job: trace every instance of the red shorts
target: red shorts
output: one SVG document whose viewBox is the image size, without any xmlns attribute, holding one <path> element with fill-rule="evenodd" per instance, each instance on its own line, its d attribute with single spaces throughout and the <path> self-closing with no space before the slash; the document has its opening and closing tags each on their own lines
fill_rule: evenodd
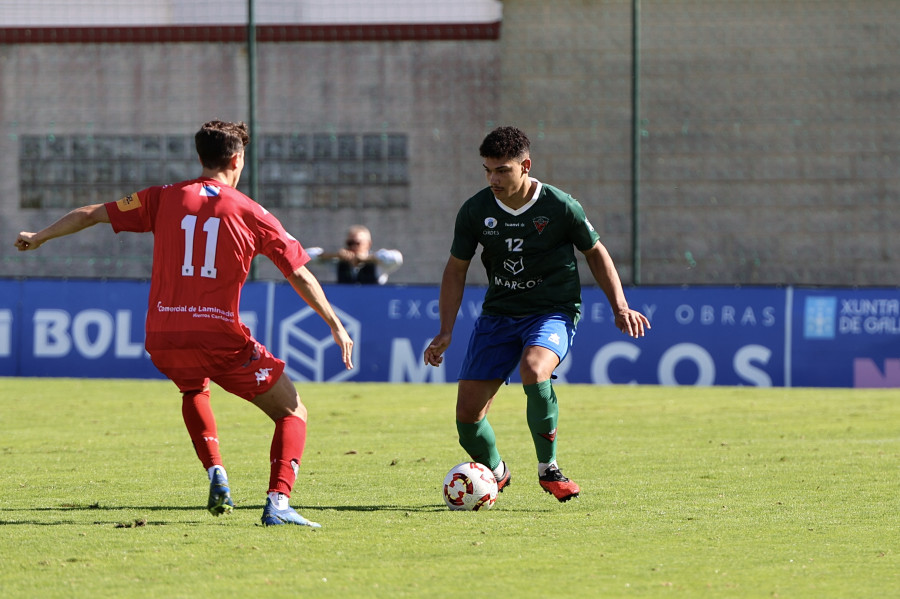
<svg viewBox="0 0 900 599">
<path fill-rule="evenodd" d="M 281 376 L 285 367 L 285 363 L 271 354 L 261 343 L 255 343 L 255 347 L 252 355 L 248 361 L 229 370 L 207 376 L 193 376 L 185 374 L 185 369 L 166 369 L 160 368 L 161 372 L 176 384 L 182 393 L 189 391 L 205 389 L 212 380 L 225 390 L 237 396 L 249 401 L 272 388 Z"/>
</svg>

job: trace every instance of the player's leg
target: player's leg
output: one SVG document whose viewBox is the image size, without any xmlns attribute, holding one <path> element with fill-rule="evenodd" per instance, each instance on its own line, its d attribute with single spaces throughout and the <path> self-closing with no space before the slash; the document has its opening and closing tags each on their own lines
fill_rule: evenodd
<svg viewBox="0 0 900 599">
<path fill-rule="evenodd" d="M 207 473 L 210 482 L 207 510 L 215 516 L 231 512 L 234 505 L 231 497 L 227 476 L 221 459 L 216 421 L 210 403 L 210 380 L 204 371 L 186 365 L 191 363 L 180 350 L 156 350 L 151 352 L 151 359 L 156 367 L 176 385 L 182 394 L 182 417 L 196 453 Z"/>
<path fill-rule="evenodd" d="M 264 346 L 251 339 L 252 354 L 246 363 L 225 374 L 214 376 L 213 380 L 226 390 L 253 403 L 269 416 L 276 425 L 270 448 L 270 477 L 266 504 L 262 518 L 265 525 L 276 524 L 297 524 L 315 527 L 320 526 L 305 519 L 288 505 L 305 446 L 307 411 L 289 377 L 284 374 L 285 363 L 271 354 Z"/>
<path fill-rule="evenodd" d="M 295 387 L 289 377 L 282 373 L 273 386 L 265 392 L 250 400 L 275 422 L 275 429 L 270 450 L 271 468 L 269 486 L 269 493 L 281 493 L 289 497 L 291 493 L 305 446 L 307 411 L 300 398 Z"/>
<path fill-rule="evenodd" d="M 538 346 L 528 346 L 523 353 L 520 371 L 527 402 L 526 413 L 528 426 L 532 436 L 539 467 L 539 475 L 543 474 L 549 464 L 556 462 L 556 436 L 559 410 L 557 400 L 551 380 L 552 373 L 559 364 L 559 357 L 551 350 Z"/>
<path fill-rule="evenodd" d="M 511 475 L 497 447 L 496 438 L 487 416 L 492 402 L 503 382 L 507 381 L 518 362 L 523 347 L 514 327 L 515 319 L 483 315 L 476 321 L 460 371 L 456 411 L 456 419 L 460 445 L 474 460 L 491 468 L 498 482 L 500 492 L 510 483 Z"/>
<path fill-rule="evenodd" d="M 488 466 L 498 477 L 498 481 L 506 475 L 506 470 L 497 447 L 495 435 L 487 417 L 490 406 L 502 382 L 499 378 L 494 380 L 459 380 L 456 409 L 456 423 L 460 445 L 474 461 Z"/>
<path fill-rule="evenodd" d="M 210 405 L 210 389 L 207 383 L 204 389 L 192 390 L 183 392 L 182 411 L 182 416 L 196 453 L 202 464 L 208 470 L 222 463 L 220 452 L 216 421 Z"/>
<path fill-rule="evenodd" d="M 220 452 L 216 421 L 210 403 L 210 394 L 209 379 L 204 379 L 195 389 L 183 390 L 192 385 L 184 380 L 178 383 L 183 392 L 182 407 L 182 416 L 196 453 L 207 473 L 210 483 L 207 509 L 214 516 L 231 513 L 234 506 L 230 493 L 230 488 Z"/>
<path fill-rule="evenodd" d="M 293 383 L 286 374 L 281 373 L 275 383 L 266 391 L 254 397 L 251 401 L 272 419 L 275 424 L 275 429 L 270 449 L 270 476 L 267 500 L 262 519 L 263 525 L 295 524 L 316 527 L 321 525 L 306 519 L 289 506 L 289 502 L 301 461 L 306 439 L 307 412 Z"/>
<path fill-rule="evenodd" d="M 526 345 L 520 364 L 520 371 L 527 402 L 526 412 L 528 425 L 532 436 L 538 462 L 538 474 L 541 487 L 562 502 L 578 496 L 580 489 L 577 484 L 563 476 L 557 464 L 557 432 L 559 413 L 558 401 L 552 383 L 552 373 L 567 354 L 574 336 L 574 325 L 567 316 L 551 314 L 537 318 L 530 324 L 524 338 Z"/>
</svg>

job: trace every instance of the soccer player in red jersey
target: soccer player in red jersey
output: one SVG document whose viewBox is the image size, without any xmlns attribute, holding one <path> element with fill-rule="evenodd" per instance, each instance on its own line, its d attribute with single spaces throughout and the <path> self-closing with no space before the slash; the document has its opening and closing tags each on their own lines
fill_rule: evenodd
<svg viewBox="0 0 900 599">
<path fill-rule="evenodd" d="M 270 454 L 271 465 L 268 495 L 262 518 L 263 525 L 293 524 L 320 527 L 293 510 L 288 504 L 305 445 L 307 412 L 292 381 L 284 372 L 285 363 L 268 352 L 239 320 L 240 293 L 254 257 L 261 254 L 272 260 L 296 291 L 327 323 L 347 369 L 351 369 L 353 343 L 327 299 L 321 285 L 306 266 L 311 257 L 269 212 L 236 189 L 244 164 L 244 147 L 250 142 L 246 124 L 210 120 L 195 134 L 195 144 L 203 169 L 198 179 L 144 189 L 114 202 L 85 206 L 74 210 L 39 232 L 20 232 L 15 244 L 20 251 L 35 250 L 50 239 L 72 234 L 98 223 L 110 223 L 115 231 L 152 232 L 154 236 L 153 263 L 146 328 L 146 348 L 157 368 L 177 385 L 183 395 L 182 414 L 197 453 L 210 478 L 209 511 L 215 515 L 232 512 L 233 504 L 219 449 L 216 421 L 210 406 L 210 381 L 256 405 L 275 422 Z"/>
</svg>

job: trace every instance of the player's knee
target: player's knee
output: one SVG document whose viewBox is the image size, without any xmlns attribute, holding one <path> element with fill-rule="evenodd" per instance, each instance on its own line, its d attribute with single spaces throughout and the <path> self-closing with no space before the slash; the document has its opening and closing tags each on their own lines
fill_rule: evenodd
<svg viewBox="0 0 900 599">
<path fill-rule="evenodd" d="M 523 385 L 529 385 L 536 384 L 543 381 L 551 379 L 552 369 L 549 373 L 544 369 L 527 369 L 523 368 L 519 370 Z"/>
<path fill-rule="evenodd" d="M 559 362 L 553 363 L 546 361 L 537 361 L 527 362 L 523 361 L 520 365 L 520 376 L 523 384 L 526 385 L 534 384 L 551 379 L 553 373 Z"/>
<path fill-rule="evenodd" d="M 272 410 L 270 414 L 275 420 L 277 415 L 277 417 L 294 416 L 306 421 L 308 415 L 306 406 L 302 402 L 296 393 L 293 397 L 287 396 L 283 397 L 272 406 Z"/>
<path fill-rule="evenodd" d="M 456 420 L 462 423 L 473 424 L 478 422 L 485 417 L 487 410 L 487 406 L 479 407 L 475 407 L 458 403 L 456 407 Z"/>
<path fill-rule="evenodd" d="M 298 417 L 302 419 L 303 421 L 307 421 L 308 414 L 307 409 L 304 404 L 300 401 L 298 396 L 296 408 L 294 408 L 293 415 Z"/>
<path fill-rule="evenodd" d="M 456 419 L 458 422 L 470 424 L 475 422 L 478 420 L 471 415 L 468 411 L 459 409 L 457 406 L 456 415 Z"/>
</svg>

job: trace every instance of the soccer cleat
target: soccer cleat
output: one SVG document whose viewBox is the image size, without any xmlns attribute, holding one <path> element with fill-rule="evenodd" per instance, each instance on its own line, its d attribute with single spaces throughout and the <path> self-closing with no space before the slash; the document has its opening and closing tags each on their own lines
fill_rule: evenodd
<svg viewBox="0 0 900 599">
<path fill-rule="evenodd" d="M 216 516 L 223 514 L 229 514 L 232 512 L 234 505 L 230 495 L 230 490 L 227 479 L 222 470 L 216 467 L 213 471 L 210 483 L 210 487 L 207 510 L 213 515 Z"/>
<path fill-rule="evenodd" d="M 562 503 L 578 496 L 580 492 L 579 486 L 573 481 L 571 481 L 563 475 L 556 465 L 549 466 L 544 475 L 539 477 L 539 481 L 542 488 L 547 492 L 553 495 Z"/>
<path fill-rule="evenodd" d="M 505 487 L 509 485 L 511 481 L 511 472 L 505 462 L 501 462 L 504 467 L 504 472 L 503 476 L 497 479 L 498 493 L 503 491 Z"/>
<path fill-rule="evenodd" d="M 290 507 L 280 510 L 276 509 L 270 498 L 267 498 L 261 521 L 264 526 L 271 526 L 287 524 L 291 524 L 320 529 L 321 525 L 306 519 Z"/>
</svg>

